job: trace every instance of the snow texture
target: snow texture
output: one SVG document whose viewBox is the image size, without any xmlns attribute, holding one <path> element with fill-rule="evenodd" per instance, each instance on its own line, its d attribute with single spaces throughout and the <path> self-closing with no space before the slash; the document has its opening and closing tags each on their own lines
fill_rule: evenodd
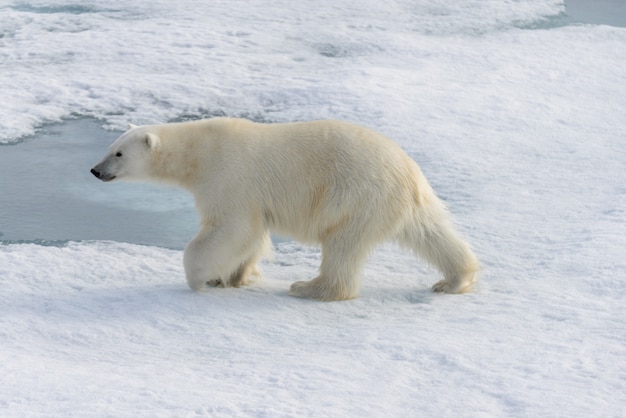
<svg viewBox="0 0 626 418">
<path fill-rule="evenodd" d="M 0 152 L 38 139 L 33 134 L 51 122 L 80 117 L 97 118 L 106 129 L 122 130 L 126 123 L 153 123 L 223 114 L 272 121 L 342 118 L 371 126 L 394 138 L 418 162 L 484 264 L 477 292 L 460 296 L 433 294 L 429 289 L 438 273 L 393 246 L 384 246 L 373 255 L 365 271 L 360 299 L 324 304 L 287 296 L 290 283 L 315 276 L 320 250 L 288 241 L 278 242 L 275 259 L 263 263 L 264 278 L 250 287 L 193 293 L 185 285 L 181 250 L 111 241 L 0 243 L 0 415 L 4 417 L 169 416 L 401 416 L 434 417 L 626 416 L 626 28 L 568 23 L 563 1 L 319 1 L 98 1 L 78 2 L 33 0 L 0 3 L 0 142 Z M 0 181 L 12 179 L 0 165 Z"/>
</svg>

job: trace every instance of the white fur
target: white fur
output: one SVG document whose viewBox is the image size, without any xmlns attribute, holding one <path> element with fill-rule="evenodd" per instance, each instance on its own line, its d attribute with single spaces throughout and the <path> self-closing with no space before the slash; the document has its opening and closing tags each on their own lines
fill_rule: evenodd
<svg viewBox="0 0 626 418">
<path fill-rule="evenodd" d="M 184 262 L 188 285 L 196 291 L 208 285 L 233 286 L 245 285 L 250 275 L 257 274 L 256 262 L 271 249 L 269 230 L 304 242 L 322 244 L 322 261 L 319 276 L 309 281 L 294 282 L 291 288 L 290 295 L 325 300 L 351 299 L 358 295 L 361 273 L 369 252 L 383 241 L 394 241 L 410 249 L 440 270 L 444 278 L 432 287 L 437 292 L 461 293 L 472 289 L 478 264 L 470 248 L 456 233 L 444 205 L 436 196 L 415 162 L 408 157 L 395 142 L 367 128 L 341 121 L 322 121 L 282 124 L 260 124 L 241 119 L 215 118 L 193 122 L 133 127 L 112 144 L 109 154 L 91 171 L 103 180 L 140 179 L 171 182 L 180 185 L 194 194 L 201 221 L 201 230 L 185 247 Z"/>
</svg>

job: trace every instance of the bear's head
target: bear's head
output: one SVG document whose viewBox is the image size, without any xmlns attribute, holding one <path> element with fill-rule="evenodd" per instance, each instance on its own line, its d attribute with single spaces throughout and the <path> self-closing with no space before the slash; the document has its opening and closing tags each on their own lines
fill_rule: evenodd
<svg viewBox="0 0 626 418">
<path fill-rule="evenodd" d="M 107 155 L 97 164 L 91 169 L 91 173 L 99 179 L 106 182 L 118 179 L 131 180 L 142 180 L 150 177 L 150 167 L 151 155 L 159 148 L 160 140 L 158 136 L 154 133 L 150 132 L 150 127 L 138 127 L 131 124 L 128 131 L 123 134 L 112 144 Z"/>
</svg>

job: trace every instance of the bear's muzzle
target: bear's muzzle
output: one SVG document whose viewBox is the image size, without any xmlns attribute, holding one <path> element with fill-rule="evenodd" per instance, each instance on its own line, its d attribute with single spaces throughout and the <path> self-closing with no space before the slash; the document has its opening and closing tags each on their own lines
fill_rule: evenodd
<svg viewBox="0 0 626 418">
<path fill-rule="evenodd" d="M 108 175 L 103 173 L 98 170 L 98 166 L 93 167 L 90 171 L 94 176 L 103 181 L 107 182 L 112 180 L 115 179 L 115 176 Z"/>
</svg>

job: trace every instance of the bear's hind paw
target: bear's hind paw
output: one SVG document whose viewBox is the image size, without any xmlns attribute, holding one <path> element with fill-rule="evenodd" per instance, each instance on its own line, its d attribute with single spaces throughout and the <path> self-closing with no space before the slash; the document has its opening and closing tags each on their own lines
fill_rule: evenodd
<svg viewBox="0 0 626 418">
<path fill-rule="evenodd" d="M 316 296 L 314 292 L 311 288 L 309 281 L 299 281 L 291 284 L 289 294 L 291 296 L 303 298 L 315 298 Z"/>
<path fill-rule="evenodd" d="M 308 281 L 299 281 L 292 284 L 290 288 L 289 295 L 294 297 L 314 299 L 324 301 L 333 301 L 353 299 L 357 296 L 355 291 L 355 294 L 339 291 L 338 291 L 336 287 L 329 286 L 319 278 Z"/>
<path fill-rule="evenodd" d="M 473 290 L 473 282 L 462 282 L 456 285 L 457 286 L 452 286 L 448 280 L 441 280 L 433 285 L 432 288 L 433 291 L 438 293 L 459 294 L 469 292 Z"/>
</svg>

